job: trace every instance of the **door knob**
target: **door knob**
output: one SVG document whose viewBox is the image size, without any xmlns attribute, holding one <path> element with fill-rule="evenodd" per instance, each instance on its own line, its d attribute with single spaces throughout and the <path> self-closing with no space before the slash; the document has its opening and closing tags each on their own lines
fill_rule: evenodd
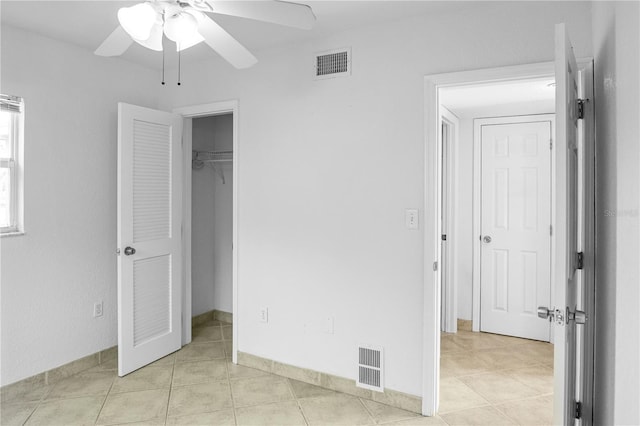
<svg viewBox="0 0 640 426">
<path fill-rule="evenodd" d="M 547 307 L 541 306 L 537 308 L 537 316 L 543 319 L 547 319 L 551 322 L 555 321 L 559 325 L 563 325 L 565 320 L 564 316 L 564 312 L 558 309 L 550 309 Z"/>
<path fill-rule="evenodd" d="M 130 247 L 126 247 L 124 251 L 124 254 L 128 256 L 132 255 L 136 253 L 136 250 L 134 248 Z"/>
<path fill-rule="evenodd" d="M 483 242 L 488 243 L 490 243 L 492 240 L 493 239 L 489 236 L 484 236 L 483 238 Z"/>
<path fill-rule="evenodd" d="M 537 308 L 537 316 L 542 319 L 550 319 L 550 317 L 553 317 L 553 311 L 543 306 L 541 306 Z"/>
<path fill-rule="evenodd" d="M 587 317 L 585 311 L 575 310 L 575 312 L 572 312 L 568 309 L 567 308 L 568 321 L 575 321 L 576 325 L 581 325 L 585 324 Z"/>
</svg>

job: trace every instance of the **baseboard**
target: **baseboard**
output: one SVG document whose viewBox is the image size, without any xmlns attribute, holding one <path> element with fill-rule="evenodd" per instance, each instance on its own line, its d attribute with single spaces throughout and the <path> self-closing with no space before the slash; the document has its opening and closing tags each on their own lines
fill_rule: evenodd
<svg viewBox="0 0 640 426">
<path fill-rule="evenodd" d="M 213 311 L 214 315 L 214 319 L 223 322 L 229 323 L 233 323 L 233 314 L 228 312 L 217 310 Z"/>
<path fill-rule="evenodd" d="M 214 311 L 212 310 L 192 317 L 191 323 L 192 327 L 197 327 L 203 324 L 211 321 L 214 320 Z"/>
<path fill-rule="evenodd" d="M 421 414 L 422 404 L 422 398 L 420 397 L 389 389 L 385 389 L 384 393 L 369 390 L 357 387 L 354 380 L 319 372 L 282 363 L 243 352 L 238 352 L 238 363 L 242 365 L 289 378 L 317 386 L 371 400 L 405 410 Z"/>
<path fill-rule="evenodd" d="M 58 367 L 38 374 L 0 388 L 0 400 L 4 403 L 19 400 L 22 402 L 39 401 L 50 387 L 60 381 L 66 378 L 117 358 L 117 346 L 109 348 L 73 361 Z"/>
<path fill-rule="evenodd" d="M 472 320 L 469 320 L 457 319 L 457 329 L 460 331 L 472 331 Z"/>
<path fill-rule="evenodd" d="M 229 323 L 232 323 L 233 314 L 215 309 L 210 311 L 200 314 L 196 316 L 192 317 L 192 327 L 197 327 L 213 320 L 216 320 Z"/>
<path fill-rule="evenodd" d="M 49 388 L 52 385 L 70 376 L 84 371 L 117 358 L 118 354 L 117 345 L 113 347 L 103 350 L 52 369 L 4 386 L 0 388 L 0 401 L 3 403 L 20 400 L 25 402 L 38 401 Z M 212 320 L 217 320 L 230 323 L 232 322 L 232 314 L 227 312 L 213 310 L 192 318 L 192 326 L 197 326 Z"/>
</svg>

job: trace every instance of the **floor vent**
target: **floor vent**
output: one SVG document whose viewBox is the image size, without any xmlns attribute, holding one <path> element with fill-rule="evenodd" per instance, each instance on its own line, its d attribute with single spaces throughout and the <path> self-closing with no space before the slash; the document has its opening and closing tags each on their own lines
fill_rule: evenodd
<svg viewBox="0 0 640 426">
<path fill-rule="evenodd" d="M 318 53 L 315 57 L 315 79 L 324 79 L 351 75 L 351 48 L 344 48 Z"/>
<path fill-rule="evenodd" d="M 383 373 L 383 350 L 381 347 L 365 346 L 360 346 L 358 350 L 358 378 L 356 384 L 359 387 L 381 392 L 384 392 Z"/>
</svg>

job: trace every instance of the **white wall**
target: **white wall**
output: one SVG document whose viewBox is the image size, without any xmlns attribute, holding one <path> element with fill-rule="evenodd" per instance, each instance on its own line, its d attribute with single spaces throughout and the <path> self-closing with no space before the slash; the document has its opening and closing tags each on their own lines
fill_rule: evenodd
<svg viewBox="0 0 640 426">
<path fill-rule="evenodd" d="M 232 313 L 232 196 L 233 180 L 232 163 L 217 163 L 216 167 L 223 172 L 225 183 L 209 164 L 200 170 L 193 170 L 192 191 L 192 315 L 197 315 L 215 309 Z M 193 150 L 213 151 L 233 150 L 233 114 L 215 116 L 193 119 Z"/>
<path fill-rule="evenodd" d="M 640 425 L 640 317 L 638 309 L 640 305 L 638 254 L 640 250 L 640 176 L 638 168 L 640 153 L 639 139 L 640 57 L 640 4 L 636 2 L 596 2 L 593 13 L 593 37 L 595 64 L 597 162 L 596 235 L 596 387 L 595 422 L 599 424 Z"/>
<path fill-rule="evenodd" d="M 473 231 L 473 118 L 465 117 L 460 119 L 459 140 L 456 171 L 457 190 L 455 196 L 455 201 L 457 208 L 457 219 L 454 225 L 456 232 L 454 239 L 454 245 L 457 269 L 455 275 L 457 287 L 457 313 L 459 319 L 472 320 L 472 312 L 473 246 L 474 240 Z"/>
<path fill-rule="evenodd" d="M 549 106 L 549 102 L 540 102 L 540 103 L 491 106 L 466 110 L 453 110 L 460 120 L 456 170 L 455 178 L 457 185 L 455 196 L 455 201 L 457 208 L 457 219 L 454 226 L 457 234 L 453 236 L 457 269 L 455 277 L 457 285 L 457 311 L 459 319 L 472 320 L 473 245 L 475 241 L 473 230 L 473 189 L 474 161 L 473 157 L 474 129 L 474 119 L 483 118 L 554 113 L 555 108 Z M 446 106 L 446 96 L 442 104 Z"/>
<path fill-rule="evenodd" d="M 239 99 L 239 244 L 238 248 L 239 350 L 260 356 L 345 377 L 355 378 L 355 348 L 358 343 L 380 344 L 385 348 L 386 387 L 420 396 L 421 376 L 424 263 L 422 233 L 404 229 L 404 208 L 419 208 L 423 203 L 424 182 L 423 115 L 423 76 L 428 74 L 553 60 L 554 23 L 566 21 L 579 57 L 591 55 L 590 5 L 576 2 L 507 2 L 470 4 L 465 12 L 449 15 L 427 16 L 333 35 L 328 38 L 257 54 L 260 63 L 248 70 L 236 71 L 217 59 L 183 69 L 183 85 L 164 100 L 168 108 L 228 99 Z M 348 78 L 313 81 L 313 52 L 350 45 L 353 50 L 353 75 Z M 328 315 L 335 319 L 335 334 L 323 333 L 320 326 Z M 258 322 L 259 308 L 269 307 L 269 323 Z"/>
<path fill-rule="evenodd" d="M 24 97 L 26 107 L 25 130 L 25 236 L 1 238 L 1 384 L 5 385 L 117 344 L 116 315 L 116 205 L 117 101 L 155 107 L 161 87 L 154 73 L 122 60 L 99 58 L 88 51 L 17 29 L 2 25 L 1 92 Z M 93 304 L 97 301 L 104 301 L 104 317 L 92 318 Z"/>
</svg>

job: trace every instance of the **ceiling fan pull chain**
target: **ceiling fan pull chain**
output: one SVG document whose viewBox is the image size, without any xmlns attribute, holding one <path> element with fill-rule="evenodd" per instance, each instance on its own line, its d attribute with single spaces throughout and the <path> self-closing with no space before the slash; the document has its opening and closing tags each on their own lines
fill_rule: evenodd
<svg viewBox="0 0 640 426">
<path fill-rule="evenodd" d="M 182 51 L 178 50 L 178 78 L 177 85 L 180 86 L 181 84 L 181 52 Z"/>
<path fill-rule="evenodd" d="M 164 85 L 165 85 L 165 55 L 164 46 L 162 49 L 162 80 L 161 84 Z"/>
</svg>

